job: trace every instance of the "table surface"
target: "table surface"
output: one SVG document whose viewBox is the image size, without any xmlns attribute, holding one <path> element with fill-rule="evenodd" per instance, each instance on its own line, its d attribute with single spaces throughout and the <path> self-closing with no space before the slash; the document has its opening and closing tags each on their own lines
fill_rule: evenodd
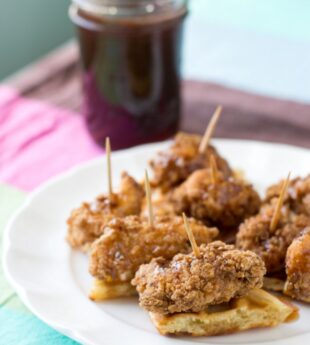
<svg viewBox="0 0 310 345">
<path fill-rule="evenodd" d="M 204 81 L 194 81 L 186 80 L 183 84 L 184 108 L 181 129 L 187 131 L 201 133 L 216 106 L 221 103 L 224 107 L 223 114 L 215 135 L 219 137 L 252 139 L 287 143 L 306 147 L 310 147 L 310 105 L 303 103 L 262 96 Z M 8 79 L 5 84 L 19 90 L 22 96 L 38 99 L 56 106 L 76 111 L 80 111 L 82 100 L 79 73 L 78 47 L 74 41 L 70 41 L 47 56 Z"/>
</svg>

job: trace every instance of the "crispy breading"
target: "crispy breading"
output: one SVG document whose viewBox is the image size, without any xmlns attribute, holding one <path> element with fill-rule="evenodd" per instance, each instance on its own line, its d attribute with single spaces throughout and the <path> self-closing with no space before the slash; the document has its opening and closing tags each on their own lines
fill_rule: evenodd
<svg viewBox="0 0 310 345">
<path fill-rule="evenodd" d="M 83 203 L 79 208 L 75 209 L 71 212 L 70 217 L 67 221 L 67 240 L 72 248 L 77 249 L 84 251 L 88 250 L 91 243 L 102 234 L 104 225 L 111 220 L 113 216 L 110 214 L 103 214 L 97 207 L 97 201 L 94 208 L 90 203 Z"/>
<path fill-rule="evenodd" d="M 239 180 L 231 178 L 227 179 L 223 178 L 222 174 L 218 174 L 218 179 L 217 183 L 212 182 L 210 169 L 202 169 L 194 172 L 189 176 L 187 180 L 174 191 L 172 195 L 172 199 L 177 213 L 184 212 L 191 216 L 201 220 L 207 224 L 217 226 L 220 230 L 237 229 L 239 225 L 244 219 L 257 213 L 260 206 L 260 198 L 258 194 L 251 185 Z"/>
<path fill-rule="evenodd" d="M 304 301 L 310 303 L 310 227 L 306 227 L 302 232 L 297 238 L 296 237 L 287 250 L 286 259 L 286 269 L 287 279 L 284 288 L 284 293 L 298 300 Z"/>
<path fill-rule="evenodd" d="M 135 216 L 131 216 L 123 218 L 115 219 L 106 225 L 103 235 L 93 243 L 91 251 L 89 269 L 91 274 L 98 279 L 114 283 L 130 281 L 141 264 L 149 262 L 152 258 L 162 256 L 171 259 L 175 254 L 190 251 L 190 244 L 184 227 L 182 218 L 174 216 L 155 217 L 154 222 L 154 227 L 150 227 L 148 221 Z M 218 234 L 217 228 L 208 228 L 198 221 L 193 219 L 189 219 L 192 229 L 198 243 L 207 243 L 213 240 Z"/>
<path fill-rule="evenodd" d="M 217 151 L 213 146 L 209 145 L 205 153 L 200 155 L 199 150 L 199 145 L 201 140 L 201 136 L 180 132 L 175 136 L 174 140 L 169 149 L 158 153 L 156 157 L 150 161 L 150 165 L 154 173 L 154 177 L 152 181 L 152 186 L 160 187 L 163 191 L 167 191 L 183 182 L 193 171 L 204 168 L 209 167 L 210 156 L 215 156 L 217 166 L 226 178 L 232 175 L 232 171 L 227 161 L 219 155 Z"/>
<path fill-rule="evenodd" d="M 84 203 L 78 208 L 73 210 L 67 222 L 67 239 L 72 248 L 87 250 L 92 242 L 102 234 L 104 227 L 109 221 L 115 217 L 122 217 L 130 215 L 136 215 L 141 212 L 142 202 L 144 195 L 143 188 L 130 176 L 127 173 L 123 172 L 121 178 L 120 191 L 109 196 L 105 195 L 101 195 L 96 198 L 95 202 L 91 203 Z"/>
<path fill-rule="evenodd" d="M 285 268 L 285 258 L 287 249 L 294 239 L 305 227 L 310 225 L 310 218 L 304 215 L 297 215 L 289 209 L 287 205 L 283 206 L 281 210 L 280 220 L 275 231 L 271 231 L 270 227 L 275 208 L 276 199 L 273 199 L 272 203 L 262 207 L 259 214 L 246 220 L 242 225 L 241 223 L 236 239 L 236 244 L 238 248 L 245 250 L 251 250 L 256 253 L 264 260 L 268 273 L 278 272 Z"/>
<path fill-rule="evenodd" d="M 259 256 L 250 251 L 241 251 L 236 249 L 231 245 L 227 245 L 219 241 L 199 246 L 200 254 L 198 258 L 193 254 L 178 254 L 170 261 L 166 259 L 162 258 L 153 259 L 149 264 L 142 265 L 137 272 L 132 282 L 136 287 L 139 294 L 140 306 L 149 311 L 164 314 L 170 314 L 182 312 L 198 312 L 207 310 L 208 306 L 227 302 L 236 297 L 243 296 L 252 289 L 261 287 L 263 282 L 263 277 L 266 270 L 263 262 Z"/>
<path fill-rule="evenodd" d="M 284 202 L 289 206 L 291 210 L 299 214 L 304 214 L 310 216 L 310 175 L 303 178 L 298 177 L 290 181 L 289 184 L 288 190 L 285 197 Z M 279 196 L 283 184 L 283 180 L 269 187 L 266 192 L 265 203 L 267 203 L 274 198 Z"/>
</svg>

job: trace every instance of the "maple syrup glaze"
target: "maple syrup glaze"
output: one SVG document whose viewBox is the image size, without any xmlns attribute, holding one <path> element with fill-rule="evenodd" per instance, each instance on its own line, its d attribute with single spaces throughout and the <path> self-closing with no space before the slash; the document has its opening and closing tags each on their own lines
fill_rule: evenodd
<svg viewBox="0 0 310 345">
<path fill-rule="evenodd" d="M 172 135 L 177 131 L 181 112 L 180 81 L 180 65 L 183 22 L 187 12 L 186 7 L 150 15 L 124 16 L 97 16 L 72 4 L 70 11 L 71 18 L 76 25 L 81 54 L 81 60 L 83 69 L 84 111 L 87 124 L 90 132 L 96 141 L 102 145 L 106 136 L 110 137 L 114 148 L 121 148 L 147 142 L 164 139 Z"/>
</svg>

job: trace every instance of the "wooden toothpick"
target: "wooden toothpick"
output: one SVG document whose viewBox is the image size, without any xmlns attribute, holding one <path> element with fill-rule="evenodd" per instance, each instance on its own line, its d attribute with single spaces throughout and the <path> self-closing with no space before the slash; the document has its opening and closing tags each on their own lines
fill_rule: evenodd
<svg viewBox="0 0 310 345">
<path fill-rule="evenodd" d="M 215 157 L 216 156 L 212 155 L 211 154 L 210 161 L 211 176 L 212 182 L 213 184 L 217 184 L 219 179 L 218 178 L 218 171 Z"/>
<path fill-rule="evenodd" d="M 151 190 L 148 175 L 147 170 L 145 170 L 145 186 L 146 198 L 148 210 L 148 214 L 149 226 L 152 227 L 153 227 L 154 223 L 154 219 L 153 212 L 151 196 Z"/>
<path fill-rule="evenodd" d="M 209 144 L 209 143 L 214 131 L 220 116 L 222 112 L 222 107 L 220 104 L 216 109 L 206 129 L 203 137 L 200 144 L 199 149 L 199 153 L 203 154 L 206 150 Z"/>
<path fill-rule="evenodd" d="M 188 220 L 185 214 L 186 213 L 182 213 L 183 217 L 185 229 L 186 231 L 191 244 L 191 246 L 195 255 L 197 258 L 200 257 L 200 252 L 199 247 L 198 247 L 194 236 L 191 228 L 188 222 Z"/>
<path fill-rule="evenodd" d="M 272 232 L 276 230 L 280 217 L 281 213 L 281 209 L 283 205 L 284 201 L 285 195 L 287 191 L 290 180 L 290 177 L 291 173 L 289 173 L 286 180 L 284 181 L 283 182 L 281 190 L 276 206 L 271 222 L 270 227 L 270 231 Z"/>
<path fill-rule="evenodd" d="M 109 137 L 107 137 L 105 142 L 105 146 L 107 163 L 107 167 L 108 183 L 108 193 L 110 197 L 113 193 L 112 182 L 111 163 L 111 148 L 110 141 Z"/>
</svg>

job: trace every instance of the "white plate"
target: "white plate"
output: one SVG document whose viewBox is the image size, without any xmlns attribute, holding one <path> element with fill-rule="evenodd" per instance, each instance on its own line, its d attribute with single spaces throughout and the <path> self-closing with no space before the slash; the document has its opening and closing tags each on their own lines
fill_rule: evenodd
<svg viewBox="0 0 310 345">
<path fill-rule="evenodd" d="M 145 312 L 139 308 L 136 299 L 115 300 L 96 304 L 90 301 L 87 296 L 91 281 L 87 268 L 87 258 L 82 254 L 72 251 L 65 241 L 66 227 L 66 220 L 72 208 L 77 206 L 84 200 L 90 200 L 100 193 L 106 190 L 106 165 L 103 157 L 78 167 L 48 182 L 33 193 L 11 221 L 5 232 L 4 251 L 4 267 L 8 278 L 23 301 L 35 315 L 57 330 L 85 344 L 95 344 L 114 345 L 118 344 L 135 345 L 145 343 L 150 345 L 189 344 L 199 343 L 210 344 L 242 344 L 265 343 L 290 344 L 310 342 L 310 307 L 300 305 L 300 319 L 296 322 L 282 325 L 273 329 L 254 330 L 232 335 L 203 338 L 174 338 L 160 336 L 154 328 Z M 248 177 L 261 192 L 268 185 L 287 175 L 288 171 L 292 171 L 293 175 L 310 173 L 310 151 L 294 147 L 256 142 L 228 140 L 216 140 L 215 144 L 233 167 L 244 169 Z M 150 157 L 157 151 L 165 147 L 167 143 L 148 145 L 114 153 L 112 158 L 114 183 L 116 187 L 121 171 L 126 170 L 138 179 L 142 177 Z"/>
</svg>

